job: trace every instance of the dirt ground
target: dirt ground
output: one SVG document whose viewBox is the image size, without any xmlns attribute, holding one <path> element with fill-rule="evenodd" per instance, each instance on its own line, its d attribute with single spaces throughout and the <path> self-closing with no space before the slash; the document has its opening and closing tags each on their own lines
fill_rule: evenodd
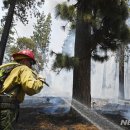
<svg viewBox="0 0 130 130">
<path fill-rule="evenodd" d="M 39 113 L 38 109 L 36 108 L 21 108 L 19 118 L 15 129 L 18 130 L 98 130 L 94 125 L 89 122 L 88 122 L 81 117 L 80 115 L 74 114 L 57 115 L 54 116 L 50 115 L 46 115 L 42 113 Z"/>
<path fill-rule="evenodd" d="M 70 113 L 62 115 L 47 115 L 39 112 L 39 109 L 41 108 L 21 108 L 20 111 L 19 119 L 18 119 L 15 130 L 98 130 L 98 128 L 86 120 L 78 114 L 75 112 L 70 114 Z M 124 118 L 119 115 L 115 115 L 105 114 L 107 115 L 103 115 L 111 121 L 119 125 L 120 125 L 120 121 Z M 125 130 L 130 130 L 130 126 L 120 126 Z"/>
</svg>

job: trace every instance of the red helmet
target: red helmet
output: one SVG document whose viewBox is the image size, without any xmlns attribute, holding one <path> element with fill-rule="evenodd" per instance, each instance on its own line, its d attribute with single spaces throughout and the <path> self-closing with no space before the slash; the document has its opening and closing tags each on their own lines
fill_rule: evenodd
<svg viewBox="0 0 130 130">
<path fill-rule="evenodd" d="M 26 49 L 21 51 L 20 51 L 12 55 L 12 56 L 14 59 L 15 60 L 21 59 L 28 58 L 32 59 L 34 62 L 35 64 L 36 62 L 34 57 L 34 53 L 30 50 Z"/>
</svg>

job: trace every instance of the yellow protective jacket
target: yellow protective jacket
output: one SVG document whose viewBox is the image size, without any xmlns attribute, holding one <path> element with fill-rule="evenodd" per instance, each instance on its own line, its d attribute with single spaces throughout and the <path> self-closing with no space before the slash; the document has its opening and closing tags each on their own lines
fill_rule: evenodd
<svg viewBox="0 0 130 130">
<path fill-rule="evenodd" d="M 25 65 L 20 65 L 13 69 L 9 75 L 4 82 L 2 89 L 0 89 L 0 94 L 4 92 L 6 92 L 15 86 L 17 86 L 16 89 L 11 92 L 11 95 L 16 97 L 19 102 L 21 103 L 24 99 L 25 94 L 30 95 L 30 96 L 36 94 L 40 92 L 40 91 L 43 87 L 43 82 L 39 79 L 38 78 L 38 77 L 30 68 Z"/>
</svg>

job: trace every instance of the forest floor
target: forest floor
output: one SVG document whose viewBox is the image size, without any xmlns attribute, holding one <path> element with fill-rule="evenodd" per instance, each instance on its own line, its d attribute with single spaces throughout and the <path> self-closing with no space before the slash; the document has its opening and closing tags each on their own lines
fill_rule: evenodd
<svg viewBox="0 0 130 130">
<path fill-rule="evenodd" d="M 21 108 L 19 118 L 15 129 L 18 130 L 98 130 L 98 128 L 86 120 L 78 114 L 76 113 L 70 114 L 70 113 L 62 115 L 48 115 L 41 113 L 40 113 L 38 108 Z M 109 119 L 119 125 L 122 118 L 120 115 L 104 115 Z M 130 128 L 124 127 L 125 130 L 129 130 Z"/>
<path fill-rule="evenodd" d="M 39 113 L 37 108 L 21 108 L 19 118 L 15 129 L 18 130 L 98 130 L 94 125 L 84 119 L 79 115 L 75 114 L 70 114 L 70 113 L 63 115 L 47 115 L 40 113 Z"/>
<path fill-rule="evenodd" d="M 88 121 L 86 117 L 86 119 L 84 118 L 79 114 L 75 111 L 64 114 L 66 113 L 64 113 L 67 109 L 66 105 L 67 105 L 63 100 L 58 97 L 49 97 L 50 101 L 50 103 L 46 102 L 47 98 L 46 97 L 38 98 L 35 97 L 34 99 L 26 99 L 26 101 L 22 104 L 21 105 L 19 117 L 16 125 L 15 130 L 98 130 L 98 128 Z M 130 125 L 121 125 L 121 120 L 122 120 L 126 121 L 125 117 L 121 114 L 122 111 L 120 110 L 123 110 L 123 112 L 127 110 L 126 108 L 129 108 L 129 104 L 127 105 L 119 105 L 112 103 L 108 103 L 110 102 L 109 100 L 101 99 L 93 99 L 92 102 L 93 102 L 92 109 L 97 111 L 100 114 L 105 117 L 110 121 L 114 123 L 123 128 L 123 130 L 130 130 Z M 55 110 L 55 111 L 57 114 L 52 113 L 54 114 L 48 115 L 51 111 L 49 110 Z M 59 109 L 62 108 L 61 105 L 63 105 L 63 109 Z M 126 113 L 129 114 L 129 111 Z M 129 121 L 128 119 L 128 123 L 130 124 Z M 45 108 L 44 110 L 43 112 L 43 108 Z"/>
</svg>

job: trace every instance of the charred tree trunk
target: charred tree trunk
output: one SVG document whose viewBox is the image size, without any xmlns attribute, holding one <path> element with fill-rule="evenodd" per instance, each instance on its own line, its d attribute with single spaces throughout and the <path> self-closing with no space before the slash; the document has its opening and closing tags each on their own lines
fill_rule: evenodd
<svg viewBox="0 0 130 130">
<path fill-rule="evenodd" d="M 8 11 L 8 15 L 7 15 L 4 27 L 3 32 L 1 37 L 0 46 L 0 66 L 2 64 L 5 50 L 7 41 L 8 39 L 10 29 L 13 18 L 14 11 L 16 3 L 17 0 L 11 0 L 10 2 L 10 6 Z"/>
<path fill-rule="evenodd" d="M 87 6 L 87 1 L 82 1 L 84 2 L 79 2 L 77 9 L 77 16 L 76 31 L 75 48 L 75 56 L 79 58 L 79 64 L 78 66 L 74 68 L 73 81 L 73 98 L 86 105 L 89 107 L 91 107 L 91 91 L 90 86 L 91 68 L 91 53 L 90 38 L 89 40 L 91 33 L 91 26 L 90 26 L 88 21 L 85 18 L 86 11 L 87 12 L 91 13 L 91 8 L 90 10 Z M 85 9 L 84 7 L 85 5 Z"/>
<path fill-rule="evenodd" d="M 119 50 L 119 99 L 124 99 L 124 45 L 121 45 L 120 49 Z"/>
</svg>

